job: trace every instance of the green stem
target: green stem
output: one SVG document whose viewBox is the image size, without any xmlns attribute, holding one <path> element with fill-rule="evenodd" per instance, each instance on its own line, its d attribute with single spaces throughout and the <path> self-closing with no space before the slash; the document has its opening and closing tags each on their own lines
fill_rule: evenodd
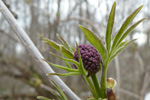
<svg viewBox="0 0 150 100">
<path fill-rule="evenodd" d="M 88 77 L 84 76 L 83 76 L 85 80 L 88 84 L 88 86 L 94 98 L 96 98 L 97 97 L 95 89 L 91 81 Z"/>
<path fill-rule="evenodd" d="M 106 93 L 106 85 L 107 71 L 107 65 L 103 65 L 102 71 L 101 84 L 101 95 L 102 99 L 107 98 Z"/>
<path fill-rule="evenodd" d="M 92 74 L 94 75 L 91 75 L 92 80 L 94 84 L 96 92 L 98 98 L 97 99 L 101 97 L 101 90 L 99 82 L 97 78 L 96 74 Z"/>
</svg>

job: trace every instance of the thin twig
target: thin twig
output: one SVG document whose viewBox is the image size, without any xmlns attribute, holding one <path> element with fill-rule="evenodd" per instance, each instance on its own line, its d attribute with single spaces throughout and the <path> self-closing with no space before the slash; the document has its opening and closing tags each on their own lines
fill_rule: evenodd
<svg viewBox="0 0 150 100">
<path fill-rule="evenodd" d="M 15 42 L 18 42 L 18 40 L 13 37 L 9 34 L 4 31 L 5 30 L 0 29 L 0 34 L 6 35 L 7 37 Z"/>
<path fill-rule="evenodd" d="M 120 87 L 120 69 L 118 56 L 116 56 L 114 60 L 115 60 L 115 65 L 116 71 L 117 83 L 117 91 Z M 117 92 L 117 99 L 119 100 L 120 99 L 119 95 L 120 97 L 120 94 L 118 90 Z"/>
<path fill-rule="evenodd" d="M 0 10 L 5 18 L 9 23 L 14 30 L 17 35 L 22 42 L 31 54 L 34 59 L 35 57 L 35 59 L 40 66 L 41 69 L 45 74 L 50 73 L 55 73 L 51 67 L 44 61 L 41 59 L 45 59 L 44 58 L 39 51 L 35 46 L 24 30 L 22 28 L 17 22 L 16 20 L 5 5 L 2 1 L 3 0 L 0 0 Z M 69 88 L 68 87 L 58 76 L 51 76 L 51 77 L 64 91 L 70 99 L 71 100 L 80 100 L 80 98 Z"/>
</svg>

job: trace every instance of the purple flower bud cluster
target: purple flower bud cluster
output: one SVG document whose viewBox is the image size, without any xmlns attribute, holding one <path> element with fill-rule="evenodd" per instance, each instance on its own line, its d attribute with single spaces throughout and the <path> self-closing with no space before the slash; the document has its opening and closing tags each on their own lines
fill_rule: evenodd
<svg viewBox="0 0 150 100">
<path fill-rule="evenodd" d="M 81 56 L 82 61 L 85 69 L 88 70 L 88 76 L 92 74 L 96 74 L 99 70 L 100 68 L 100 64 L 102 64 L 102 61 L 100 55 L 94 47 L 90 45 L 86 45 L 82 44 L 83 45 L 79 45 L 79 49 Z M 74 54 L 74 60 L 79 61 L 79 59 L 77 49 Z"/>
</svg>

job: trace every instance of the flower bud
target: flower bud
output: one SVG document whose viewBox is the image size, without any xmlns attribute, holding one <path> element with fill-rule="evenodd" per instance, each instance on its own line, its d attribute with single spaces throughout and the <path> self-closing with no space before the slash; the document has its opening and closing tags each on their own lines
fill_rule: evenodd
<svg viewBox="0 0 150 100">
<path fill-rule="evenodd" d="M 113 90 L 115 90 L 115 88 L 117 84 L 118 83 L 114 80 L 116 79 L 111 78 L 107 78 L 107 88 L 109 88 Z"/>
<path fill-rule="evenodd" d="M 87 77 L 91 75 L 92 74 L 96 74 L 101 68 L 100 69 L 100 64 L 102 64 L 102 60 L 100 55 L 94 47 L 90 45 L 86 45 L 82 44 L 84 45 L 79 45 L 79 49 L 81 56 L 81 57 L 83 64 L 84 68 L 88 71 L 88 73 Z M 77 50 L 76 50 L 74 54 L 74 60 L 79 61 L 79 58 Z"/>
<path fill-rule="evenodd" d="M 115 94 L 113 90 L 109 88 L 107 88 L 106 91 L 107 96 L 107 100 L 116 100 L 116 98 Z"/>
</svg>

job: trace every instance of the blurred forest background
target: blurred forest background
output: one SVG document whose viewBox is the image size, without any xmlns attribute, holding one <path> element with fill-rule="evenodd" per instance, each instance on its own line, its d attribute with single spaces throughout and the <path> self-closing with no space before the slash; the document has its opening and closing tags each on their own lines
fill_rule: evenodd
<svg viewBox="0 0 150 100">
<path fill-rule="evenodd" d="M 13 14 L 19 23 L 25 30 L 29 36 L 46 59 L 54 63 L 63 64 L 63 62 L 53 56 L 49 54 L 49 50 L 58 54 L 58 53 L 49 46 L 43 43 L 40 38 L 37 34 L 40 34 L 57 42 L 59 42 L 56 37 L 56 33 L 60 34 L 67 42 L 71 45 L 75 47 L 75 40 L 80 44 L 89 44 L 85 39 L 84 35 L 78 27 L 79 24 L 86 26 L 92 30 L 96 34 L 104 40 L 108 16 L 110 10 L 114 0 L 3 0 L 9 9 Z M 12 29 L 2 15 L 0 13 L 0 100 L 36 100 L 36 96 L 41 95 L 46 97 L 55 98 L 50 92 L 49 89 L 54 87 L 50 84 L 49 84 L 43 73 L 42 73 L 37 64 L 22 44 Z M 150 92 L 150 27 L 150 21 L 148 18 L 134 30 L 126 39 L 139 38 L 136 42 L 131 45 L 116 57 L 112 62 L 108 70 L 108 77 L 114 77 L 117 81 L 117 88 L 116 92 L 118 100 L 144 100 L 146 94 Z M 143 4 L 145 4 L 143 8 L 136 18 L 132 21 L 134 22 L 144 17 L 150 17 L 150 0 L 117 0 L 117 4 L 114 29 L 112 36 L 116 33 L 127 16 L 138 7 Z M 68 86 L 80 97 L 85 100 L 86 96 L 90 96 L 89 91 L 87 87 L 81 77 L 75 76 L 70 77 L 61 77 Z M 55 68 L 53 69 L 57 72 L 61 72 L 63 71 Z"/>
</svg>

